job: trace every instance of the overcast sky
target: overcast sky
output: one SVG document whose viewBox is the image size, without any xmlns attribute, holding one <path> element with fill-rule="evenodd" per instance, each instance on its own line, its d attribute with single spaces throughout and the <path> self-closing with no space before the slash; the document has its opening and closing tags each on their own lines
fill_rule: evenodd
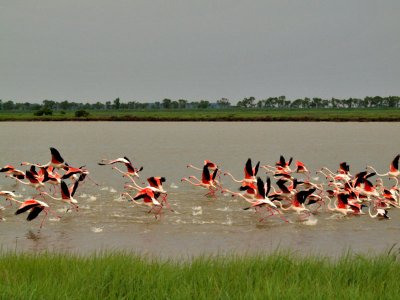
<svg viewBox="0 0 400 300">
<path fill-rule="evenodd" d="M 309 97 L 337 98 L 400 95 L 400 1 L 352 0 L 318 1 L 314 0 L 238 1 L 213 0 L 193 1 L 157 0 L 153 1 L 115 0 L 0 0 L 0 99 L 21 102 L 40 102 L 45 99 L 60 101 L 66 100 L 82 102 L 111 101 L 118 97 L 124 102 L 133 101 L 154 102 L 166 98 L 196 101 L 203 99 L 214 101 L 226 96 L 233 103 L 251 95 L 259 99 L 283 95 L 290 99 Z"/>
</svg>

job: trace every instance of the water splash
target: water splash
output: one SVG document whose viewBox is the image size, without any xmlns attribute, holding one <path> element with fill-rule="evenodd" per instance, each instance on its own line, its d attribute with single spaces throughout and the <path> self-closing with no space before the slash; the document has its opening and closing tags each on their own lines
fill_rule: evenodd
<svg viewBox="0 0 400 300">
<path fill-rule="evenodd" d="M 180 188 L 174 183 L 171 183 L 170 186 L 170 188 L 176 189 Z"/>
<path fill-rule="evenodd" d="M 91 227 L 91 231 L 95 233 L 99 233 L 103 231 L 103 228 L 101 227 Z"/>
<path fill-rule="evenodd" d="M 97 197 L 93 195 L 89 195 L 89 196 L 87 200 L 91 202 L 93 202 L 97 200 Z"/>
<path fill-rule="evenodd" d="M 200 206 L 195 206 L 197 207 L 192 207 L 192 214 L 193 216 L 202 215 L 203 211 L 202 212 L 202 207 Z"/>
<path fill-rule="evenodd" d="M 302 224 L 309 226 L 313 226 L 317 225 L 318 221 L 318 219 L 312 215 L 309 216 L 309 217 L 302 222 Z"/>
</svg>

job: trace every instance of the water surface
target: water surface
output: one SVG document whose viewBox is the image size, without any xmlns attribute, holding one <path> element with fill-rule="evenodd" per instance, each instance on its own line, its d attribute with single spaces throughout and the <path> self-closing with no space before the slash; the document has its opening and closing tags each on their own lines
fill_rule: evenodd
<svg viewBox="0 0 400 300">
<path fill-rule="evenodd" d="M 96 186 L 89 181 L 79 187 L 76 197 L 79 201 L 80 211 L 67 213 L 59 222 L 51 217 L 39 232 L 39 220 L 27 222 L 24 215 L 14 216 L 15 208 L 6 208 L 2 213 L 5 220 L 0 223 L 0 243 L 3 249 L 11 249 L 36 251 L 51 250 L 87 253 L 100 250 L 119 249 L 166 257 L 188 257 L 201 254 L 271 252 L 278 248 L 289 249 L 302 253 L 320 253 L 328 255 L 338 255 L 349 249 L 359 252 L 373 252 L 382 251 L 399 242 L 400 210 L 394 209 L 390 210 L 391 221 L 380 221 L 365 216 L 338 218 L 326 212 L 315 215 L 312 222 L 300 222 L 297 215 L 290 213 L 285 214 L 290 223 L 286 223 L 278 218 L 269 218 L 259 223 L 260 216 L 251 211 L 242 211 L 247 203 L 222 194 L 216 199 L 204 198 L 205 191 L 180 182 L 180 178 L 192 175 L 200 176 L 200 172 L 185 167 L 189 162 L 200 167 L 204 159 L 212 160 L 237 177 L 242 177 L 244 163 L 249 157 L 264 164 L 274 164 L 282 155 L 303 161 L 312 172 L 325 166 L 335 171 L 341 161 L 349 162 L 353 174 L 364 169 L 367 164 L 373 165 L 382 172 L 386 172 L 390 161 L 400 152 L 400 123 L 324 123 L 278 122 L 274 123 L 230 122 L 161 122 L 2 122 L 0 126 L 0 165 L 12 164 L 18 167 L 22 160 L 45 164 L 50 158 L 49 146 L 57 148 L 68 163 L 74 166 L 86 165 L 92 177 L 101 186 Z M 169 193 L 169 200 L 175 212 L 165 210 L 161 220 L 155 220 L 144 208 L 135 206 L 120 197 L 126 179 L 110 167 L 96 165 L 103 158 L 114 158 L 128 156 L 135 166 L 144 166 L 141 181 L 150 176 L 166 176 L 165 186 Z M 30 188 L 20 185 L 13 188 L 13 181 L 1 175 L 0 190 L 15 190 L 24 200 L 36 193 Z M 53 200 L 47 201 L 59 215 L 64 213 L 65 206 Z M 227 178 L 221 178 L 225 187 L 237 190 L 237 185 Z"/>
</svg>

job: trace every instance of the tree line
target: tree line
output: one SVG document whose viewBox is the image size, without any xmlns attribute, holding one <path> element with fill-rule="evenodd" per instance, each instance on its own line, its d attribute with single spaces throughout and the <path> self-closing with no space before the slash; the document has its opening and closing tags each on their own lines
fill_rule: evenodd
<svg viewBox="0 0 400 300">
<path fill-rule="evenodd" d="M 249 97 L 238 101 L 236 105 L 232 105 L 229 99 L 223 98 L 213 102 L 207 100 L 193 101 L 189 101 L 184 99 L 174 100 L 166 98 L 161 101 L 151 102 L 146 102 L 132 101 L 124 102 L 117 98 L 112 101 L 89 103 L 70 102 L 66 100 L 59 102 L 51 100 L 43 100 L 42 103 L 34 103 L 26 102 L 22 103 L 9 100 L 4 101 L 0 99 L 0 110 L 7 111 L 40 111 L 44 113 L 52 111 L 91 110 L 137 110 L 184 109 L 214 109 L 233 108 L 256 109 L 311 109 L 344 108 L 348 109 L 357 108 L 400 108 L 400 96 L 393 96 L 383 97 L 379 96 L 360 98 L 337 99 L 337 98 L 326 99 L 318 98 L 306 98 L 290 100 L 283 96 L 279 96 L 258 100 L 254 97 Z"/>
</svg>

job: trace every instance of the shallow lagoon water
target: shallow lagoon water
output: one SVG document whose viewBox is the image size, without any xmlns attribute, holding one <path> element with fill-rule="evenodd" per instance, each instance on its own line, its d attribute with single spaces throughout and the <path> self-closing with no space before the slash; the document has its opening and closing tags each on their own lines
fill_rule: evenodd
<svg viewBox="0 0 400 300">
<path fill-rule="evenodd" d="M 345 161 L 350 164 L 350 172 L 354 174 L 365 169 L 366 165 L 372 165 L 382 172 L 386 172 L 390 161 L 400 152 L 399 123 L 250 122 L 11 122 L 0 123 L 0 165 L 12 164 L 18 167 L 22 160 L 45 164 L 50 158 L 49 146 L 57 148 L 67 162 L 74 166 L 86 165 L 99 187 L 88 181 L 78 189 L 76 196 L 81 209 L 77 212 L 68 212 L 59 222 L 51 216 L 39 232 L 40 219 L 28 223 L 23 215 L 14 216 L 15 208 L 6 207 L 2 214 L 5 220 L 0 223 L 0 244 L 3 249 L 38 251 L 51 250 L 81 253 L 117 249 L 165 257 L 188 257 L 204 254 L 233 253 L 258 253 L 271 252 L 277 249 L 287 249 L 306 254 L 314 253 L 335 256 L 351 249 L 358 252 L 373 253 L 386 250 L 399 241 L 400 223 L 400 209 L 390 210 L 391 220 L 381 221 L 365 216 L 339 218 L 327 212 L 317 214 L 307 222 L 302 222 L 296 214 L 286 213 L 289 225 L 278 218 L 269 218 L 259 223 L 260 216 L 251 211 L 242 211 L 246 204 L 242 200 L 219 194 L 217 199 L 204 198 L 206 191 L 180 182 L 180 178 L 192 175 L 200 176 L 200 172 L 185 167 L 189 162 L 200 167 L 206 158 L 219 164 L 222 170 L 231 172 L 236 177 L 241 178 L 245 161 L 250 157 L 255 162 L 260 160 L 262 164 L 274 164 L 281 154 L 302 161 L 314 172 L 324 166 L 336 171 L 340 162 Z M 164 176 L 168 179 L 164 185 L 169 194 L 168 198 L 175 212 L 165 210 L 160 221 L 146 213 L 147 209 L 133 205 L 120 197 L 126 179 L 109 166 L 98 166 L 97 162 L 104 158 L 112 159 L 127 155 L 136 167 L 144 166 L 140 182 L 151 176 Z M 0 190 L 14 190 L 21 195 L 20 201 L 36 193 L 31 188 L 21 185 L 13 188 L 13 181 L 1 175 Z M 64 214 L 64 205 L 53 200 L 47 201 L 58 214 Z M 238 186 L 228 178 L 222 177 L 223 186 L 235 190 Z"/>
</svg>

